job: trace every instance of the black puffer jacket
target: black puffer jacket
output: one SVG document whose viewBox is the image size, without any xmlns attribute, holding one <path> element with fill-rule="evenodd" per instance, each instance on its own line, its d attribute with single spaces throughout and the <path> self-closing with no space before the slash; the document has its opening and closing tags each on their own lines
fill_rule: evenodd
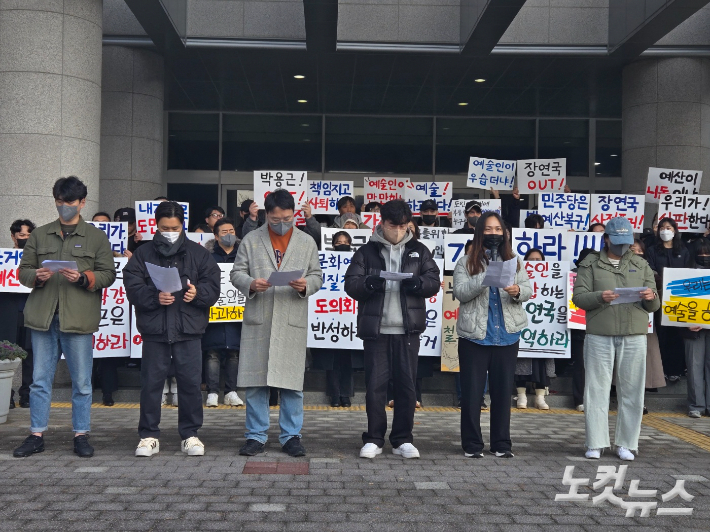
<svg viewBox="0 0 710 532">
<path fill-rule="evenodd" d="M 345 275 L 345 289 L 348 295 L 358 301 L 358 337 L 364 340 L 376 339 L 379 334 L 385 298 L 385 290 L 379 291 L 370 290 L 366 285 L 367 276 L 378 276 L 386 267 L 381 251 L 383 244 L 371 240 L 355 253 Z M 410 273 L 421 279 L 421 288 L 415 292 L 400 290 L 404 327 L 406 334 L 421 334 L 426 328 L 426 299 L 437 294 L 441 285 L 440 272 L 428 248 L 419 241 L 413 239 L 406 243 L 401 268 L 401 273 Z"/>
<path fill-rule="evenodd" d="M 182 246 L 174 256 L 166 257 L 158 253 L 154 242 L 139 247 L 128 262 L 123 271 L 125 289 L 129 301 L 135 307 L 138 330 L 145 341 L 165 342 L 172 343 L 201 338 L 208 324 L 209 308 L 218 300 L 220 293 L 220 270 L 208 251 L 200 245 L 185 238 Z M 161 305 L 158 298 L 159 294 L 147 270 L 146 263 L 150 263 L 164 267 L 178 267 L 183 290 L 173 293 L 175 300 L 172 305 Z M 183 301 L 188 279 L 197 288 L 196 297 L 188 304 Z"/>
</svg>

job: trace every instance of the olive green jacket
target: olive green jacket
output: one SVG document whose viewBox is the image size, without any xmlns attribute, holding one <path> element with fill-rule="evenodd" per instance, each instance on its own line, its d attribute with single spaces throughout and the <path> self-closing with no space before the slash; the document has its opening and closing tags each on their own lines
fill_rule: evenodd
<svg viewBox="0 0 710 532">
<path fill-rule="evenodd" d="M 23 250 L 23 254 L 19 269 L 19 279 L 22 284 L 33 289 L 28 298 L 24 312 L 24 325 L 32 329 L 48 331 L 58 305 L 60 329 L 64 333 L 90 334 L 98 330 L 101 314 L 101 298 L 102 290 L 110 286 L 114 282 L 116 275 L 112 249 L 105 233 L 80 219 L 75 231 L 64 240 L 62 236 L 61 225 L 58 219 L 53 222 L 37 228 L 32 232 Z M 76 261 L 79 272 L 85 273 L 89 283 L 87 288 L 70 282 L 59 273 L 55 273 L 43 284 L 36 284 L 36 271 L 44 260 Z"/>
<path fill-rule="evenodd" d="M 660 303 L 653 272 L 646 260 L 629 250 L 621 259 L 618 270 L 612 265 L 605 250 L 599 252 L 592 252 L 584 260 L 579 263 L 572 300 L 577 307 L 586 311 L 586 333 L 607 336 L 621 336 L 648 333 L 649 313 L 660 309 Z M 612 305 L 603 301 L 601 292 L 621 287 L 644 287 L 651 288 L 657 296 L 654 300 Z"/>
</svg>

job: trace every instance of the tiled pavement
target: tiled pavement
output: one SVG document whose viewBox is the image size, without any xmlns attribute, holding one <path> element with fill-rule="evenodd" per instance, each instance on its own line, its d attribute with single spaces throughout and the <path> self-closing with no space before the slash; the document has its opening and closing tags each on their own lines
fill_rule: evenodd
<svg viewBox="0 0 710 532">
<path fill-rule="evenodd" d="M 307 409 L 303 434 L 308 457 L 293 460 L 280 452 L 277 440 L 277 410 L 273 410 L 268 454 L 247 460 L 236 453 L 243 440 L 245 408 L 207 410 L 200 436 L 206 447 L 205 457 L 187 457 L 180 452 L 176 408 L 163 409 L 161 453 L 151 458 L 135 459 L 137 408 L 95 408 L 92 413 L 94 459 L 80 459 L 71 452 L 71 409 L 54 407 L 45 452 L 26 459 L 11 458 L 12 449 L 24 439 L 29 418 L 27 410 L 11 410 L 8 423 L 0 426 L 0 530 L 219 530 L 272 531 L 433 531 L 480 530 L 541 531 L 664 530 L 685 531 L 710 529 L 710 417 L 697 420 L 658 413 L 645 417 L 639 455 L 629 466 L 623 487 L 617 494 L 626 502 L 630 480 L 640 479 L 640 490 L 658 489 L 658 507 L 692 507 L 693 516 L 671 517 L 625 517 L 625 510 L 606 502 L 594 507 L 591 502 L 555 502 L 555 494 L 569 491 L 561 482 L 565 466 L 576 466 L 574 476 L 595 479 L 598 466 L 622 464 L 612 453 L 606 453 L 598 463 L 583 459 L 584 424 L 582 415 L 567 410 L 514 412 L 512 419 L 515 459 L 497 459 L 488 454 L 481 460 L 465 459 L 459 445 L 459 415 L 453 408 L 426 409 L 416 414 L 415 441 L 423 458 L 407 461 L 392 455 L 390 445 L 375 461 L 357 458 L 366 417 L 361 409 Z M 675 486 L 676 477 L 685 478 L 686 489 L 695 499 L 662 502 L 661 495 Z M 578 492 L 600 494 L 587 486 Z M 488 414 L 482 416 L 487 431 Z"/>
</svg>

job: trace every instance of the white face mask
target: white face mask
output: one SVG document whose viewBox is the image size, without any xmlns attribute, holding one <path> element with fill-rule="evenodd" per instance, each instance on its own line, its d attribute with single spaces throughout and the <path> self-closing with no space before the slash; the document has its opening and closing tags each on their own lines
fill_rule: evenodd
<svg viewBox="0 0 710 532">
<path fill-rule="evenodd" d="M 674 231 L 669 229 L 663 229 L 659 231 L 659 235 L 661 239 L 665 242 L 671 241 L 673 239 L 674 235 Z"/>
<path fill-rule="evenodd" d="M 163 236 L 172 244 L 174 244 L 178 239 L 181 233 L 179 231 L 177 232 L 163 232 L 161 231 L 162 236 Z"/>
</svg>

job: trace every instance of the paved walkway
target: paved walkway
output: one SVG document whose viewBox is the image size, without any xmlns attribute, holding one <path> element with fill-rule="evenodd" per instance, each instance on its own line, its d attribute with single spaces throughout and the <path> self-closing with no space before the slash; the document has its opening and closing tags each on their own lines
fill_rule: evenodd
<svg viewBox="0 0 710 532">
<path fill-rule="evenodd" d="M 656 516 L 656 508 L 646 517 L 625 517 L 626 510 L 607 501 L 595 506 L 590 502 L 555 502 L 555 495 L 570 491 L 561 481 L 566 466 L 575 466 L 574 478 L 590 478 L 590 487 L 580 487 L 579 494 L 601 495 L 603 489 L 592 490 L 598 467 L 623 465 L 611 452 L 594 462 L 583 459 L 584 425 L 582 414 L 567 410 L 513 412 L 512 425 L 515 459 L 497 459 L 489 454 L 479 460 L 464 458 L 459 442 L 459 415 L 454 408 L 428 408 L 416 413 L 415 440 L 423 458 L 407 461 L 392 455 L 389 444 L 375 461 L 357 458 L 366 414 L 360 409 L 307 408 L 303 438 L 309 456 L 293 460 L 281 452 L 277 440 L 277 409 L 272 410 L 272 428 L 266 455 L 248 459 L 237 454 L 244 432 L 245 408 L 206 409 L 201 438 L 207 447 L 205 457 L 187 457 L 180 452 L 176 408 L 163 408 L 161 453 L 149 459 L 134 458 L 138 412 L 135 404 L 92 410 L 94 458 L 81 460 L 72 453 L 71 410 L 59 404 L 53 407 L 45 452 L 26 459 L 12 459 L 12 450 L 26 435 L 30 412 L 21 408 L 11 411 L 8 422 L 0 427 L 0 530 L 212 530 L 341 532 L 362 531 L 541 531 L 660 530 L 675 531 L 710 530 L 710 418 L 695 420 L 671 414 L 654 413 L 644 417 L 639 456 L 629 464 L 617 503 L 641 500 L 628 495 L 631 480 L 640 479 L 639 490 L 658 490 L 655 497 L 643 499 L 657 502 L 658 508 L 693 508 L 692 516 Z M 678 498 L 663 503 L 661 496 L 675 487 L 677 480 L 685 480 L 685 490 L 694 497 L 689 503 Z M 487 429 L 488 413 L 482 416 Z"/>
</svg>

